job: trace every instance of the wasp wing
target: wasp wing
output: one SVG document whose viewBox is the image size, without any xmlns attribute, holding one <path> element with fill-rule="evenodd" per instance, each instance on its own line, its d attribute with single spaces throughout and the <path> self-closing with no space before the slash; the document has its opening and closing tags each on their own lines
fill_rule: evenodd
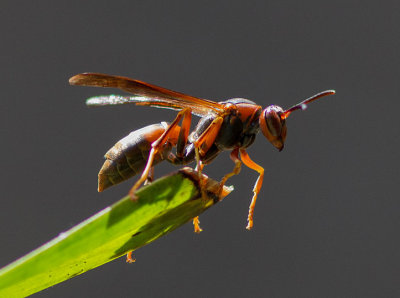
<svg viewBox="0 0 400 298">
<path fill-rule="evenodd" d="M 220 114 L 224 112 L 223 105 L 216 102 L 191 96 L 174 91 L 147 83 L 125 77 L 94 73 L 85 73 L 72 76 L 68 82 L 72 85 L 91 86 L 117 88 L 130 93 L 134 94 L 134 96 L 102 96 L 91 98 L 86 103 L 93 106 L 106 105 L 113 105 L 131 103 L 139 105 L 143 105 L 178 110 L 185 108 L 191 108 L 193 113 L 200 116 L 208 115 L 209 113 Z"/>
<path fill-rule="evenodd" d="M 154 99 L 149 100 L 147 97 L 135 96 L 108 95 L 107 95 L 100 95 L 102 96 L 97 96 L 86 99 L 86 105 L 91 106 L 102 106 L 111 105 L 134 104 L 139 105 L 150 106 L 158 108 L 177 110 L 177 111 L 182 110 L 183 107 L 189 106 L 184 103 L 180 103 L 180 105 L 174 105 L 170 103 L 168 104 L 163 104 L 163 101 L 159 101 Z M 204 116 L 210 113 L 215 113 L 212 111 L 208 111 L 208 112 L 204 109 L 200 110 L 192 107 L 194 106 L 190 106 L 192 109 L 192 114 L 196 115 L 200 117 Z"/>
</svg>

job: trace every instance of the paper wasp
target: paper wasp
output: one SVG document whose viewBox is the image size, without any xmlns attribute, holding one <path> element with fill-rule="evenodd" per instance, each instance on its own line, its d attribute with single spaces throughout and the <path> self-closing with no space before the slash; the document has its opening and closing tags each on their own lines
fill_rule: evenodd
<svg viewBox="0 0 400 298">
<path fill-rule="evenodd" d="M 252 101 L 241 98 L 235 98 L 220 102 L 216 102 L 187 95 L 143 82 L 125 77 L 94 73 L 84 73 L 73 76 L 69 81 L 70 85 L 75 85 L 117 88 L 132 94 L 131 96 L 118 96 L 114 95 L 93 97 L 87 100 L 87 105 L 92 106 L 115 105 L 131 103 L 138 105 L 178 110 L 177 116 L 170 124 L 163 122 L 147 126 L 133 132 L 115 144 L 105 155 L 106 160 L 98 175 L 98 191 L 100 192 L 141 172 L 141 176 L 128 193 L 134 198 L 134 193 L 148 178 L 154 166 L 164 160 L 176 165 L 181 165 L 196 161 L 198 170 L 202 171 L 203 165 L 210 163 L 220 152 L 230 150 L 230 156 L 235 164 L 234 169 L 223 177 L 220 183 L 222 188 L 228 178 L 240 172 L 242 162 L 250 168 L 258 172 L 259 176 L 254 186 L 252 199 L 249 209 L 247 230 L 253 227 L 253 216 L 256 200 L 262 186 L 264 171 L 262 167 L 251 160 L 246 150 L 254 141 L 257 134 L 260 130 L 270 143 L 281 152 L 283 148 L 287 132 L 286 119 L 293 111 L 306 108 L 307 104 L 321 97 L 334 94 L 334 90 L 323 91 L 285 110 L 276 105 L 270 105 L 264 109 Z M 189 136 L 192 114 L 201 117 L 194 131 Z M 199 221 L 195 217 L 194 222 L 196 232 L 200 232 Z M 176 146 L 175 153 L 171 150 Z"/>
</svg>

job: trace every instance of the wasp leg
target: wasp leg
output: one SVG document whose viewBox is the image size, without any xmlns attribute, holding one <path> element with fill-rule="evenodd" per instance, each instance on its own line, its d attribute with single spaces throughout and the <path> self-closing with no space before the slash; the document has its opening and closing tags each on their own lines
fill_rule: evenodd
<svg viewBox="0 0 400 298">
<path fill-rule="evenodd" d="M 196 166 L 195 170 L 198 172 L 200 187 L 201 194 L 202 198 L 205 197 L 203 190 L 203 181 L 201 173 L 204 167 L 204 164 L 201 162 L 199 152 L 199 150 L 196 146 L 195 148 Z M 193 219 L 194 232 L 197 233 L 203 232 L 202 231 L 202 230 L 199 224 L 200 224 L 199 216 L 198 216 L 194 218 Z"/>
<path fill-rule="evenodd" d="M 210 148 L 213 144 L 218 134 L 221 127 L 223 121 L 223 117 L 218 117 L 213 120 L 204 132 L 194 141 L 189 149 L 184 152 L 184 148 L 187 143 L 187 134 L 184 134 L 181 129 L 180 133 L 180 137 L 183 137 L 178 140 L 178 145 L 180 141 L 181 143 L 182 149 L 179 149 L 177 144 L 177 154 L 170 153 L 167 159 L 170 162 L 177 165 L 189 163 L 195 159 L 196 161 L 196 170 L 199 174 L 200 188 L 202 192 L 204 188 L 202 184 L 204 180 L 200 172 L 204 169 L 204 165 L 201 160 L 201 155 L 204 155 Z M 202 230 L 199 225 L 200 222 L 197 216 L 193 219 L 194 231 L 197 233 L 201 232 Z M 186 118 L 182 122 L 182 127 L 190 127 L 185 125 L 186 121 L 187 122 Z"/>
<path fill-rule="evenodd" d="M 186 108 L 179 112 L 174 120 L 160 137 L 155 141 L 151 144 L 152 148 L 149 155 L 145 168 L 142 173 L 141 177 L 139 179 L 134 185 L 129 192 L 129 196 L 134 200 L 136 199 L 135 192 L 146 180 L 149 175 L 149 172 L 152 167 L 155 156 L 161 151 L 163 146 L 167 141 L 172 143 L 175 145 L 178 141 L 179 138 L 177 129 L 181 130 L 178 125 L 179 122 L 182 118 L 191 117 L 191 108 Z M 183 123 L 187 124 L 187 120 L 186 122 L 184 118 Z"/>
<path fill-rule="evenodd" d="M 167 160 L 173 164 L 177 165 L 186 164 L 193 161 L 194 157 L 193 154 L 193 150 L 190 150 L 184 154 L 186 155 L 182 157 L 177 157 L 174 153 L 170 153 Z M 198 215 L 197 217 L 193 218 L 194 232 L 199 234 L 202 230 L 199 224 L 200 223 Z M 201 161 L 199 161 L 196 167 L 196 171 L 200 171 L 203 169 L 204 165 Z M 201 184 L 200 187 L 201 191 L 203 191 Z M 201 183 L 202 179 L 199 179 L 200 183 Z M 203 192 L 201 195 L 203 196 Z"/>
<path fill-rule="evenodd" d="M 240 149 L 240 154 L 242 162 L 248 167 L 258 172 L 259 176 L 254 186 L 253 191 L 253 197 L 249 208 L 248 219 L 248 224 L 246 228 L 246 229 L 250 230 L 253 226 L 253 220 L 254 210 L 257 198 L 258 195 L 261 189 L 264 175 L 264 168 L 252 161 L 248 154 L 247 153 L 244 149 Z"/>
<path fill-rule="evenodd" d="M 199 224 L 200 224 L 200 221 L 198 216 L 194 218 L 193 219 L 194 231 L 195 233 L 199 233 L 203 231 L 202 230 Z"/>
<path fill-rule="evenodd" d="M 204 156 L 213 144 L 220 130 L 221 126 L 223 122 L 223 117 L 216 117 L 207 128 L 193 143 L 195 150 L 196 163 L 197 163 L 196 169 L 198 171 L 200 182 L 202 181 L 201 177 L 201 173 L 203 166 L 201 163 L 201 156 Z M 203 188 L 202 186 L 201 184 L 201 188 Z"/>
<path fill-rule="evenodd" d="M 202 177 L 202 171 L 204 167 L 204 165 L 201 160 L 200 157 L 199 149 L 196 146 L 195 148 L 195 154 L 196 164 L 195 171 L 197 171 L 199 180 L 200 182 L 200 188 L 202 192 L 202 197 L 204 197 L 203 192 L 203 187 L 204 185 Z"/>
<path fill-rule="evenodd" d="M 149 170 L 149 174 L 146 179 L 144 183 L 144 185 L 150 184 L 153 181 L 154 177 L 154 167 L 151 167 L 150 172 Z"/>
<path fill-rule="evenodd" d="M 169 153 L 167 160 L 171 163 L 176 165 L 180 165 L 185 164 L 192 162 L 195 157 L 193 152 L 197 149 L 195 147 L 193 151 L 193 149 L 186 151 L 184 156 L 180 157 L 172 153 Z M 200 221 L 198 216 L 194 218 L 193 217 L 194 232 L 199 234 L 202 230 L 200 226 L 199 225 Z M 196 159 L 200 162 L 197 162 L 196 171 L 202 171 L 204 164 L 198 159 Z M 202 192 L 203 190 L 201 184 L 200 184 L 200 188 Z M 202 179 L 200 177 L 200 183 L 201 183 Z M 203 196 L 203 192 L 201 195 Z"/>
<path fill-rule="evenodd" d="M 198 215 L 197 217 L 193 218 L 193 222 L 194 230 L 195 233 L 199 233 L 203 231 L 200 226 L 200 222 L 199 217 Z M 199 159 L 198 161 L 195 170 L 199 172 L 201 176 L 201 171 L 203 170 L 204 166 L 204 165 Z M 203 196 L 203 188 L 201 184 L 202 198 Z M 201 179 L 200 181 L 202 181 Z M 197 152 L 198 154 L 198 151 Z"/>
<path fill-rule="evenodd" d="M 200 160 L 199 161 L 196 166 L 195 170 L 199 172 L 201 172 L 203 170 L 204 166 L 203 162 Z"/>
<path fill-rule="evenodd" d="M 201 189 L 203 189 L 202 179 L 201 172 L 204 167 L 201 162 L 201 156 L 204 156 L 213 144 L 220 130 L 221 126 L 223 122 L 223 117 L 216 117 L 211 123 L 204 132 L 200 135 L 198 139 L 193 142 L 195 149 L 196 161 L 197 163 L 196 170 L 198 170 L 200 182 Z"/>
<path fill-rule="evenodd" d="M 133 263 L 137 261 L 135 260 L 137 259 L 133 258 L 132 253 L 132 251 L 131 251 L 127 253 L 126 260 L 127 263 Z"/>
<path fill-rule="evenodd" d="M 203 192 L 204 184 L 201 173 L 205 165 L 201 161 L 200 156 L 205 154 L 210 148 L 213 144 L 220 130 L 223 121 L 223 117 L 216 117 L 212 122 L 193 144 L 195 148 L 196 166 L 196 171 L 198 172 L 200 184 L 200 188 L 202 193 L 202 197 L 204 196 Z M 193 219 L 194 231 L 196 233 L 200 233 L 202 230 L 199 224 L 199 218 L 198 216 Z"/>
<path fill-rule="evenodd" d="M 188 111 L 184 112 L 184 116 L 182 120 L 182 124 L 180 130 L 176 146 L 176 156 L 181 159 L 185 158 L 184 157 L 184 151 L 187 144 L 189 134 L 191 125 L 191 121 L 192 117 L 191 112 L 190 110 L 186 110 Z"/>
<path fill-rule="evenodd" d="M 224 118 L 222 117 L 216 117 L 211 123 L 203 133 L 193 142 L 195 147 L 199 149 L 199 155 L 202 156 L 207 152 L 214 143 L 215 140 L 219 132 L 223 122 Z"/>
<path fill-rule="evenodd" d="M 222 191 L 222 189 L 228 179 L 233 176 L 239 174 L 241 170 L 241 165 L 242 163 L 238 157 L 239 151 L 238 147 L 231 152 L 230 157 L 235 164 L 234 169 L 229 173 L 224 176 L 220 182 L 220 187 Z"/>
<path fill-rule="evenodd" d="M 199 148 L 197 147 L 194 148 L 195 152 L 196 166 L 195 170 L 198 172 L 199 180 L 201 177 L 201 173 L 204 167 L 204 166 L 201 161 L 200 157 Z"/>
</svg>

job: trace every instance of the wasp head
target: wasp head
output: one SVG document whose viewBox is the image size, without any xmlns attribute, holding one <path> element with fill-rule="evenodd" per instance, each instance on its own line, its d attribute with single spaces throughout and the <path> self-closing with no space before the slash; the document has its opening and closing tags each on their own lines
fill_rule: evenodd
<svg viewBox="0 0 400 298">
<path fill-rule="evenodd" d="M 287 130 L 284 111 L 281 107 L 275 105 L 271 105 L 264 109 L 261 116 L 260 115 L 259 121 L 260 127 L 264 135 L 271 143 L 275 147 L 280 151 L 283 149 L 285 140 L 286 138 Z"/>
</svg>

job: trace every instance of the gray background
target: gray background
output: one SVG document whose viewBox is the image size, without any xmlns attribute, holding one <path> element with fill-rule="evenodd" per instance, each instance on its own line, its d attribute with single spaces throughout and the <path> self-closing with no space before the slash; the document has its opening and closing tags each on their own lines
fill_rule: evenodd
<svg viewBox="0 0 400 298">
<path fill-rule="evenodd" d="M 285 149 L 279 153 L 260 135 L 249 151 L 251 157 L 266 168 L 264 186 L 255 210 L 255 228 L 250 232 L 245 230 L 247 211 L 257 173 L 246 168 L 230 181 L 237 188 L 229 197 L 200 217 L 204 233 L 194 235 L 190 224 L 136 252 L 137 263 L 128 266 L 122 258 L 40 293 L 35 297 L 223 297 L 398 297 L 400 293 L 400 254 L 399 145 L 400 5 L 398 1 L 113 1 L 108 4 L 97 1 L 2 1 L 0 8 L 1 152 L 0 265 L 5 265 L 124 196 L 134 180 L 120 185 L 101 194 L 96 193 L 97 172 L 103 161 L 102 155 L 120 138 L 144 125 L 174 119 L 174 111 L 128 106 L 88 109 L 83 102 L 89 96 L 118 92 L 113 90 L 68 86 L 68 78 L 77 73 L 88 71 L 124 75 L 196 96 L 217 100 L 238 97 L 250 98 L 263 106 L 274 104 L 288 107 L 317 92 L 327 89 L 337 89 L 337 95 L 312 104 L 307 111 L 294 114 L 288 119 L 288 136 Z M 206 173 L 217 179 L 233 167 L 226 152 L 206 169 Z M 156 170 L 157 177 L 175 168 L 166 163 Z"/>
</svg>

